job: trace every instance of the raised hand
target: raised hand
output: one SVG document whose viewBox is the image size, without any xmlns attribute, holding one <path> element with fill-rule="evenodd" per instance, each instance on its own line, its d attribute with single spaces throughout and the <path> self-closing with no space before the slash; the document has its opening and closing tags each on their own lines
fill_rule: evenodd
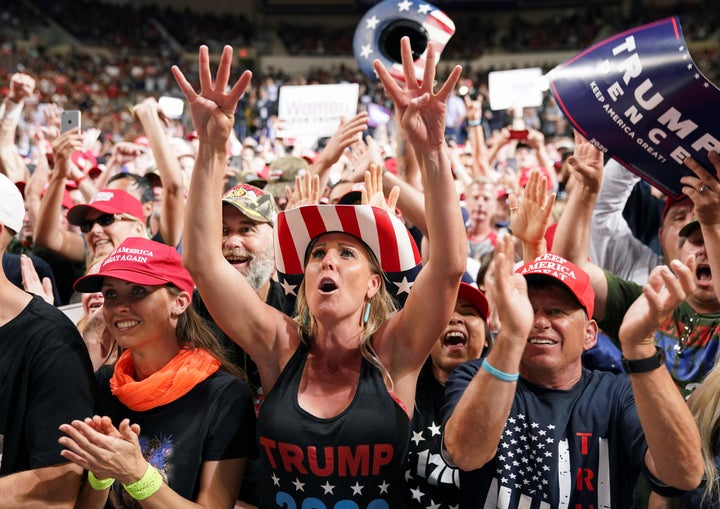
<svg viewBox="0 0 720 509">
<path fill-rule="evenodd" d="M 534 312 L 527 293 L 527 284 L 523 276 L 514 272 L 513 268 L 514 262 L 514 246 L 512 238 L 508 235 L 498 239 L 493 260 L 493 291 L 494 305 L 497 311 L 502 330 L 511 338 L 524 345 L 532 327 L 534 319 Z"/>
<path fill-rule="evenodd" d="M 695 206 L 695 212 L 700 223 L 707 226 L 720 224 L 720 181 L 718 177 L 720 174 L 720 155 L 715 151 L 709 151 L 708 156 L 714 167 L 715 175 L 703 168 L 696 160 L 691 157 L 687 157 L 684 161 L 685 165 L 695 174 L 682 177 L 679 181 L 684 185 L 682 191 L 692 200 Z"/>
<path fill-rule="evenodd" d="M 173 66 L 171 70 L 178 84 L 188 101 L 195 129 L 201 142 L 226 144 L 233 129 L 235 111 L 239 100 L 249 84 L 252 76 L 249 70 L 245 71 L 228 92 L 226 92 L 229 81 L 233 51 L 230 46 L 224 46 L 214 81 L 210 71 L 208 46 L 202 45 L 199 49 L 199 71 L 200 91 L 198 95 L 182 72 L 177 66 Z"/>
<path fill-rule="evenodd" d="M 426 62 L 422 83 L 417 82 L 409 37 L 402 37 L 401 42 L 402 63 L 407 88 L 402 89 L 378 60 L 373 61 L 373 65 L 386 91 L 393 101 L 398 117 L 408 139 L 416 147 L 426 147 L 431 148 L 438 147 L 444 144 L 444 136 L 446 103 L 460 76 L 462 70 L 462 66 L 455 66 L 446 81 L 437 93 L 433 93 L 436 58 L 433 45 L 428 45 Z"/>
<path fill-rule="evenodd" d="M 21 275 L 23 287 L 27 292 L 40 296 L 49 304 L 54 304 L 54 298 L 52 282 L 49 277 L 43 277 L 41 281 L 32 261 L 27 255 L 23 254 L 20 260 Z"/>
<path fill-rule="evenodd" d="M 76 151 L 82 151 L 83 147 L 83 135 L 79 133 L 79 129 L 76 128 L 61 135 L 52 142 L 53 155 L 55 164 L 54 168 L 58 175 L 73 178 L 73 170 L 77 173 L 83 173 L 71 160 L 72 153 Z"/>
<path fill-rule="evenodd" d="M 288 210 L 306 205 L 315 205 L 319 203 L 320 196 L 319 185 L 319 176 L 305 172 L 295 177 L 295 184 L 292 189 L 288 186 L 284 187 L 287 200 L 285 210 Z"/>
<path fill-rule="evenodd" d="M 370 165 L 368 170 L 364 172 L 364 187 L 361 192 L 361 204 L 367 204 L 384 209 L 395 215 L 395 210 L 400 191 L 399 186 L 394 186 L 386 199 L 384 192 L 384 188 L 382 180 L 382 167 L 374 163 Z"/>
<path fill-rule="evenodd" d="M 642 295 L 635 300 L 625 314 L 619 332 L 623 352 L 627 354 L 631 349 L 655 347 L 653 334 L 657 329 L 660 322 L 667 318 L 694 288 L 694 259 L 691 255 L 686 261 L 689 266 L 679 260 L 670 261 L 670 267 L 661 265 L 653 269 L 648 279 L 648 283 L 644 286 Z M 640 359 L 648 355 L 639 355 Z"/>
<path fill-rule="evenodd" d="M 603 156 L 602 152 L 576 131 L 574 137 L 575 147 L 574 154 L 568 158 L 568 163 L 573 170 L 573 174 L 578 183 L 590 192 L 598 193 L 602 184 L 602 176 L 604 167 Z"/>
<path fill-rule="evenodd" d="M 345 150 L 360 139 L 361 133 L 367 130 L 368 122 L 368 116 L 367 112 L 362 112 L 347 120 L 342 119 L 338 127 L 320 153 L 318 161 L 321 165 L 329 167 L 339 161 Z"/>
<path fill-rule="evenodd" d="M 9 87 L 8 98 L 15 102 L 19 102 L 33 95 L 35 88 L 35 79 L 29 75 L 24 73 L 16 73 L 11 76 Z"/>
<path fill-rule="evenodd" d="M 547 178 L 538 170 L 530 171 L 530 176 L 521 200 L 514 194 L 509 195 L 508 200 L 510 215 L 510 227 L 513 234 L 525 244 L 537 245 L 543 238 L 549 224 L 556 193 L 548 192 L 547 185 Z"/>
</svg>

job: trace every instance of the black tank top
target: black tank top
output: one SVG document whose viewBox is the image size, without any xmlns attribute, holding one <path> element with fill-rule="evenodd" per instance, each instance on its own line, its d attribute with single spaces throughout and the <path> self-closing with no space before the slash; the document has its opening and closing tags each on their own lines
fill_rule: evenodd
<svg viewBox="0 0 720 509">
<path fill-rule="evenodd" d="M 283 370 L 271 392 L 267 394 L 259 415 L 257 429 L 261 459 L 265 468 L 264 497 L 265 507 L 290 509 L 401 509 L 405 507 L 404 469 L 409 442 L 410 424 L 408 415 L 386 388 L 379 370 L 363 358 L 357 391 L 349 406 L 337 416 L 327 419 L 315 417 L 301 408 L 297 398 L 300 380 L 307 357 L 307 347 L 301 344 Z"/>
</svg>

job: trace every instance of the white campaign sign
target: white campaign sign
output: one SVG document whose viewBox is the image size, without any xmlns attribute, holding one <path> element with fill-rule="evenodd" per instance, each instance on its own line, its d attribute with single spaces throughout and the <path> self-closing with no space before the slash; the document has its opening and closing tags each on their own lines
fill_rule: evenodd
<svg viewBox="0 0 720 509">
<path fill-rule="evenodd" d="M 536 107 L 542 105 L 542 71 L 539 67 L 504 71 L 489 72 L 488 82 L 490 106 L 491 110 L 502 110 L 511 108 L 515 106 L 524 107 Z"/>
<path fill-rule="evenodd" d="M 282 138 L 293 138 L 310 135 L 321 137 L 329 137 L 337 130 L 341 117 L 348 119 L 357 113 L 359 90 L 359 84 L 339 84 L 331 85 L 282 86 L 279 93 L 278 114 L 281 124 L 280 129 L 277 135 Z"/>
</svg>

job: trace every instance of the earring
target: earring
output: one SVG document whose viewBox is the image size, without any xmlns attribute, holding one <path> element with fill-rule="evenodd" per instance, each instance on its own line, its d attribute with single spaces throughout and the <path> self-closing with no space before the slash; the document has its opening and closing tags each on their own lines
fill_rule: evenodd
<svg viewBox="0 0 720 509">
<path fill-rule="evenodd" d="M 363 325 L 367 325 L 370 316 L 371 304 L 369 300 L 366 305 L 366 306 L 363 318 Z"/>
<path fill-rule="evenodd" d="M 303 315 L 302 324 L 303 326 L 307 326 L 309 319 L 309 310 L 306 308 L 304 311 Z"/>
</svg>

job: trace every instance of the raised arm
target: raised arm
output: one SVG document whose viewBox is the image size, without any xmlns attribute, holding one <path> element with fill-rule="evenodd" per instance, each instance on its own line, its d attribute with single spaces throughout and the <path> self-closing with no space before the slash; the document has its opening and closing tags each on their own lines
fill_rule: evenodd
<svg viewBox="0 0 720 509">
<path fill-rule="evenodd" d="M 140 122 L 149 141 L 151 149 L 159 171 L 163 189 L 162 198 L 162 209 L 160 217 L 160 233 L 164 242 L 172 246 L 177 246 L 182 237 L 185 202 L 185 187 L 180 164 L 171 147 L 162 122 L 160 107 L 155 99 L 151 97 L 146 99 L 135 107 L 133 112 Z"/>
<path fill-rule="evenodd" d="M 548 192 L 546 177 L 540 175 L 540 171 L 533 170 L 530 175 L 521 200 L 514 194 L 509 195 L 510 225 L 511 231 L 522 242 L 523 260 L 527 263 L 546 253 L 547 249 L 546 241 L 544 236 L 549 224 L 556 193 Z"/>
<path fill-rule="evenodd" d="M 681 181 L 684 185 L 683 192 L 689 196 L 695 205 L 695 213 L 700 224 L 706 253 L 712 275 L 720 275 L 720 179 L 720 156 L 717 152 L 713 151 L 708 154 L 715 170 L 715 175 L 707 171 L 692 158 L 686 158 L 685 163 L 695 175 L 683 177 Z M 720 300 L 720 284 L 714 284 L 716 295 Z"/>
<path fill-rule="evenodd" d="M 473 470 L 481 467 L 494 457 L 514 398 L 517 382 L 500 380 L 484 369 L 479 369 L 465 389 L 445 425 L 443 436 L 445 449 L 454 463 L 463 470 Z M 505 373 L 518 373 L 521 360 L 533 322 L 533 310 L 527 295 L 527 286 L 523 275 L 513 273 L 513 242 L 508 236 L 498 240 L 494 256 L 493 274 L 495 282 L 493 294 L 502 325 L 487 359 L 489 365 Z"/>
<path fill-rule="evenodd" d="M 24 162 L 18 153 L 18 148 L 15 143 L 15 136 L 17 127 L 26 99 L 33 94 L 35 87 L 35 80 L 26 73 L 16 73 L 11 76 L 8 94 L 0 107 L 0 171 L 14 182 L 26 180 L 29 173 Z"/>
<path fill-rule="evenodd" d="M 554 238 L 552 251 L 572 262 L 587 272 L 590 277 L 595 294 L 594 316 L 598 319 L 602 319 L 604 315 L 608 289 L 607 280 L 602 269 L 588 259 L 590 222 L 593 209 L 601 187 L 603 167 L 603 154 L 583 137 L 575 132 L 575 153 L 567 160 L 573 169 L 573 178 L 576 179 L 576 184 L 569 196 L 566 206 L 560 218 Z"/>
<path fill-rule="evenodd" d="M 45 195 L 41 201 L 34 232 L 34 239 L 36 244 L 72 261 L 85 261 L 85 239 L 80 234 L 61 228 L 60 223 L 61 206 L 66 182 L 74 164 L 71 160 L 71 153 L 82 148 L 82 136 L 76 131 L 70 131 L 53 140 L 53 150 L 55 165 L 51 175 Z"/>
<path fill-rule="evenodd" d="M 199 141 L 198 153 L 191 179 L 186 210 L 183 244 L 183 262 L 191 274 L 206 306 L 219 326 L 251 356 L 259 367 L 263 387 L 269 392 L 280 371 L 276 341 L 280 329 L 289 330 L 290 318 L 262 302 L 243 275 L 232 267 L 222 256 L 222 196 L 226 163 L 226 145 L 233 127 L 233 113 L 251 78 L 251 71 L 245 71 L 228 92 L 225 91 L 229 81 L 233 49 L 225 45 L 214 80 L 210 71 L 208 48 L 201 45 L 199 52 L 200 95 L 196 92 L 176 65 L 171 69 L 188 102 Z"/>
<path fill-rule="evenodd" d="M 466 94 L 464 98 L 467 112 L 467 127 L 469 135 L 469 142 L 471 143 L 473 159 L 472 166 L 472 178 L 483 176 L 489 176 L 490 172 L 490 166 L 488 157 L 489 153 L 485 138 L 482 122 L 482 104 L 483 96 L 479 94 L 477 100 L 473 100 Z"/>
<path fill-rule="evenodd" d="M 692 415 L 666 368 L 666 363 L 662 362 L 659 368 L 629 375 L 635 398 L 637 410 L 648 446 L 645 462 L 650 472 L 662 482 L 682 490 L 691 490 L 699 485 L 704 472 L 699 433 Z M 624 317 L 619 333 L 624 358 L 631 360 L 650 359 L 656 352 L 654 333 L 659 323 L 666 319 L 693 288 L 694 276 L 688 267 L 676 259 L 671 263 L 672 271 L 665 265 L 656 267 L 651 274 L 642 294 L 630 307 Z"/>
<path fill-rule="evenodd" d="M 430 262 L 422 269 L 402 310 L 390 319 L 390 324 L 375 337 L 375 348 L 395 379 L 411 372 L 416 373 L 424 362 L 437 338 L 447 323 L 454 307 L 459 283 L 466 266 L 467 242 L 457 193 L 455 189 L 444 140 L 445 104 L 460 75 L 462 69 L 457 65 L 438 92 L 433 92 L 435 52 L 431 44 L 428 48 L 428 56 L 422 83 L 416 80 L 409 39 L 405 36 L 401 42 L 403 66 L 407 85 L 402 89 L 378 61 L 374 61 L 374 66 L 387 92 L 393 100 L 397 114 L 408 139 L 414 148 L 420 164 L 425 190 L 425 205 L 428 233 L 432 241 L 430 245 Z"/>
<path fill-rule="evenodd" d="M 368 122 L 368 116 L 367 112 L 362 112 L 347 120 L 343 119 L 338 127 L 319 154 L 317 159 L 310 168 L 310 172 L 319 176 L 320 189 L 325 189 L 327 183 L 330 170 L 334 164 L 338 162 L 344 151 L 359 139 L 362 133 L 367 130 Z"/>
</svg>

